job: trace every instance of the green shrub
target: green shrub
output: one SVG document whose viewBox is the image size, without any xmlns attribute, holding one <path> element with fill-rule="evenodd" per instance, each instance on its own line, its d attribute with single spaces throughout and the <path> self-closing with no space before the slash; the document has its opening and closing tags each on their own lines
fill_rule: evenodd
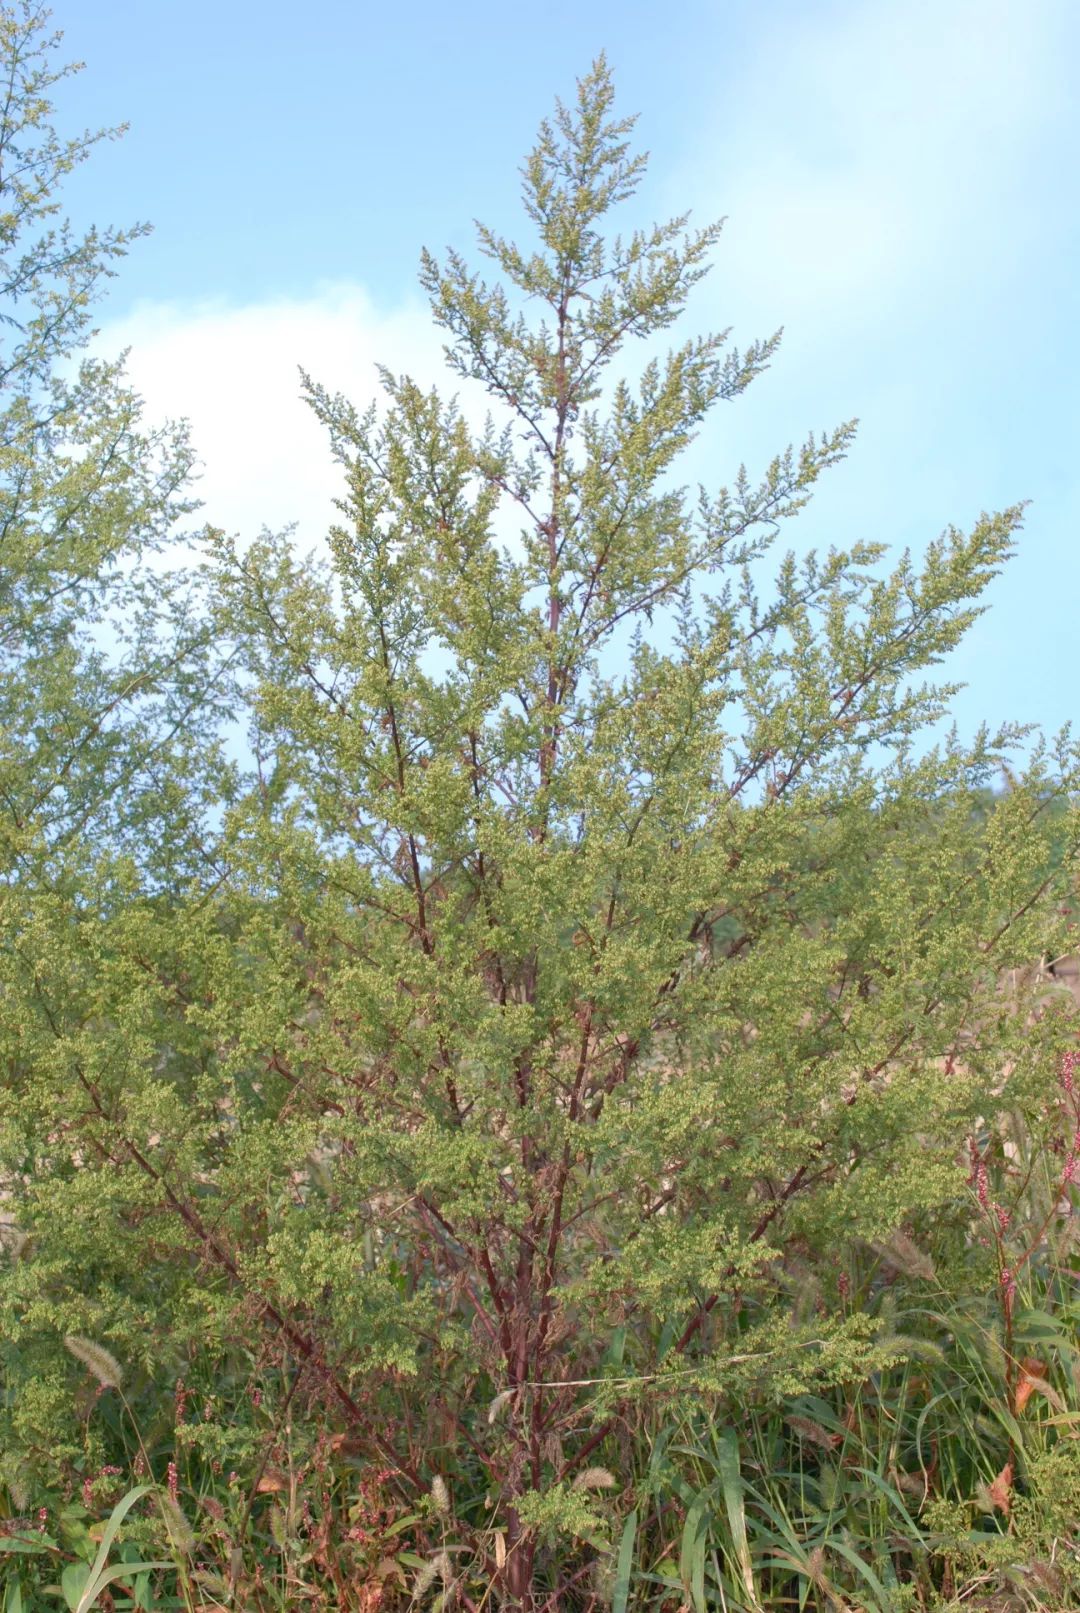
<svg viewBox="0 0 1080 1613">
<path fill-rule="evenodd" d="M 385 409 L 363 413 L 307 383 L 344 475 L 340 517 L 324 564 L 269 536 L 242 549 L 212 533 L 202 637 L 238 667 L 253 760 L 244 777 L 193 766 L 214 707 L 160 751 L 158 801 L 88 750 L 79 831 L 57 836 L 46 802 L 71 799 L 65 782 L 11 809 L 3 907 L 0 1166 L 15 1215 L 1 1296 L 4 1476 L 10 1488 L 84 1485 L 119 1456 L 202 1505 L 186 1551 L 247 1607 L 374 1606 L 436 1597 L 465 1607 L 754 1606 L 763 1574 L 801 1605 L 905 1608 L 942 1592 L 960 1523 L 1010 1464 L 1025 1497 L 1016 1526 L 1042 1551 L 1067 1450 L 1050 1437 L 1020 1475 L 1018 1291 L 1049 1279 L 1038 1264 L 1069 1177 L 1021 1182 L 1003 1222 L 990 1183 L 1015 1170 L 998 1116 L 1022 1116 L 1041 1159 L 1073 1160 L 1057 1078 L 1074 1023 L 1014 973 L 1060 942 L 1076 851 L 1077 753 L 1062 739 L 987 803 L 1018 730 L 929 744 L 951 690 L 921 681 L 959 642 L 1015 543 L 1019 506 L 944 536 L 883 574 L 878 544 L 769 563 L 774 535 L 853 441 L 846 425 L 692 500 L 669 473 L 714 406 L 738 396 L 774 357 L 776 336 L 736 353 L 713 335 L 654 352 L 705 271 L 720 226 L 687 233 L 685 218 L 618 237 L 608 227 L 641 178 L 601 60 L 542 132 L 524 170 L 529 247 L 479 232 L 501 284 L 425 254 L 421 273 L 455 373 L 504 417 L 477 434 L 458 405 L 384 371 Z M 883 1423 L 917 1448 L 953 1387 L 922 1401 L 921 1364 L 967 1397 L 948 1479 L 923 1486 L 937 1522 L 919 1522 L 909 1446 L 883 1457 Z M 65 1335 L 87 1337 L 123 1360 L 130 1417 L 62 1351 Z M 40 691 L 97 739 L 71 679 Z M 901 1326 L 920 1284 L 938 1285 L 935 1315 Z M 141 711 L 110 742 L 135 765 Z M 637 375 L 612 368 L 634 338 L 645 345 Z M 30 622 L 24 672 L 52 641 Z M 968 1336 L 969 1301 L 996 1320 Z M 1035 1241 L 1014 1245 L 1021 1200 Z"/>
</svg>

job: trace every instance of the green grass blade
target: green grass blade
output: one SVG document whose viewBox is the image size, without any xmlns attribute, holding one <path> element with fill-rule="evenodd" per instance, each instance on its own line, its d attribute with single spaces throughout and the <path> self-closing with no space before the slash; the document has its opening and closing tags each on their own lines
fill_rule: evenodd
<svg viewBox="0 0 1080 1613">
<path fill-rule="evenodd" d="M 634 1548 L 636 1537 L 638 1517 L 636 1508 L 627 1517 L 623 1528 L 618 1555 L 612 1605 L 612 1613 L 626 1613 L 629 1597 Z"/>
<path fill-rule="evenodd" d="M 105 1526 L 97 1554 L 90 1570 L 87 1582 L 75 1607 L 75 1613 L 89 1613 L 105 1580 L 100 1578 L 105 1568 L 109 1552 L 124 1519 L 133 1506 L 143 1497 L 152 1492 L 153 1486 L 143 1485 L 131 1489 L 114 1507 Z"/>
<path fill-rule="evenodd" d="M 745 1499 L 737 1437 L 732 1430 L 727 1430 L 719 1438 L 717 1444 L 717 1462 L 734 1552 L 750 1608 L 757 1610 L 758 1602 L 746 1529 Z"/>
<path fill-rule="evenodd" d="M 696 1613 L 707 1613 L 704 1592 L 704 1585 L 706 1558 L 706 1524 L 707 1510 L 711 1504 L 711 1488 L 699 1493 L 687 1515 L 682 1534 L 680 1554 L 680 1573 L 685 1591 L 690 1595 Z"/>
</svg>

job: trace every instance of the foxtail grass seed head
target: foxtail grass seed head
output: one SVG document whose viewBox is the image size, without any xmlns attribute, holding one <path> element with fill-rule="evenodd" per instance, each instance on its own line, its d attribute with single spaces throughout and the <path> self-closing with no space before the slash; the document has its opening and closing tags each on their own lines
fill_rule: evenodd
<svg viewBox="0 0 1080 1613">
<path fill-rule="evenodd" d="M 432 1586 L 436 1579 L 442 1577 L 441 1567 L 445 1554 L 441 1553 L 437 1556 L 432 1558 L 420 1569 L 413 1587 L 413 1601 L 417 1603 L 427 1590 Z"/>
<path fill-rule="evenodd" d="M 77 1360 L 95 1377 L 101 1387 L 118 1389 L 122 1387 L 123 1375 L 120 1366 L 114 1357 L 103 1347 L 90 1340 L 74 1335 L 66 1335 L 64 1341 L 66 1349 Z"/>
<path fill-rule="evenodd" d="M 492 1401 L 488 1410 L 487 1420 L 489 1425 L 493 1425 L 504 1407 L 509 1403 L 513 1396 L 514 1390 L 503 1390 Z"/>
<path fill-rule="evenodd" d="M 610 1489 L 616 1487 L 617 1481 L 610 1471 L 601 1467 L 591 1467 L 582 1471 L 574 1481 L 574 1488 L 586 1490 L 591 1489 Z"/>
<path fill-rule="evenodd" d="M 180 1551 L 186 1554 L 191 1552 L 196 1544 L 195 1535 L 187 1518 L 170 1489 L 170 1493 L 161 1498 L 163 1513 L 171 1543 Z"/>
</svg>

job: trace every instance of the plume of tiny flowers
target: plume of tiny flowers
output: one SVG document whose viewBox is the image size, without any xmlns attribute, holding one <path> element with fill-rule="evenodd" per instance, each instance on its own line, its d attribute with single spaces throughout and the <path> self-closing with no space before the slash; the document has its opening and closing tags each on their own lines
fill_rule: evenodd
<svg viewBox="0 0 1080 1613">
<path fill-rule="evenodd" d="M 1080 1161 L 1080 1127 L 1075 1132 L 1070 1145 L 1069 1152 L 1066 1159 L 1063 1174 L 1063 1186 L 1067 1186 L 1075 1179 Z"/>
<path fill-rule="evenodd" d="M 968 1148 L 970 1168 L 967 1180 L 969 1186 L 975 1186 L 981 1157 L 975 1138 L 971 1136 L 968 1140 Z"/>
<path fill-rule="evenodd" d="M 178 1470 L 175 1461 L 170 1460 L 167 1469 L 167 1488 L 170 1499 L 175 1503 L 178 1503 Z"/>
</svg>

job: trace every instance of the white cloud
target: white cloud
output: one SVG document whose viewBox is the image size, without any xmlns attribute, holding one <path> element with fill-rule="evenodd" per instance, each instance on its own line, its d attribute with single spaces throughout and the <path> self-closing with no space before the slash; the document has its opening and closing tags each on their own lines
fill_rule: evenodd
<svg viewBox="0 0 1080 1613">
<path fill-rule="evenodd" d="M 446 377 L 441 340 L 426 307 L 414 302 L 389 313 L 378 311 L 361 286 L 322 287 L 307 298 L 277 300 L 237 307 L 215 302 L 193 307 L 142 303 L 123 319 L 103 325 L 97 344 L 109 355 L 129 347 L 128 374 L 145 401 L 149 421 L 187 417 L 203 470 L 196 490 L 204 505 L 200 518 L 248 538 L 265 526 L 277 530 L 296 521 L 300 548 L 315 546 L 334 517 L 332 502 L 340 490 L 340 471 L 332 459 L 326 433 L 301 398 L 300 367 L 333 392 L 340 391 L 361 408 L 379 393 L 377 363 L 427 386 Z"/>
</svg>

